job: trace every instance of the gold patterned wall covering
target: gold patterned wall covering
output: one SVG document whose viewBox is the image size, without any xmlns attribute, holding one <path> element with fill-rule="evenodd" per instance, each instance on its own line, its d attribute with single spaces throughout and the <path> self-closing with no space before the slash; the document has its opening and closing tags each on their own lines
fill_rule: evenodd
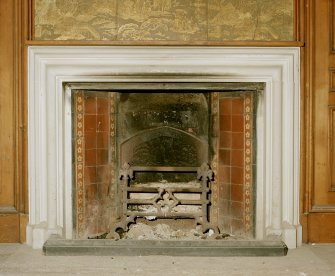
<svg viewBox="0 0 335 276">
<path fill-rule="evenodd" d="M 165 41 L 214 41 L 237 40 L 286 41 L 294 40 L 294 0 L 164 0 L 35 0 L 35 40 L 102 40 L 121 41 L 125 40 L 142 41 L 160 40 Z"/>
</svg>

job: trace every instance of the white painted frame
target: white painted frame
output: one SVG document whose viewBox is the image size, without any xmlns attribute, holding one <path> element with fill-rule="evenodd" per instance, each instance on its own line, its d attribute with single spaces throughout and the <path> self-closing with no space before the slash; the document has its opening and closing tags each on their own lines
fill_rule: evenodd
<svg viewBox="0 0 335 276">
<path fill-rule="evenodd" d="M 39 249 L 51 234 L 57 234 L 67 239 L 71 239 L 73 230 L 72 214 L 71 127 L 71 91 L 64 85 L 68 82 L 172 82 L 262 82 L 266 84 L 264 95 L 259 100 L 257 119 L 257 175 L 256 238 L 261 240 L 270 235 L 278 235 L 291 249 L 300 245 L 302 240 L 299 218 L 300 118 L 300 92 L 299 88 L 300 72 L 300 55 L 299 48 L 263 47 L 241 48 L 227 47 L 188 47 L 86 46 L 29 46 L 28 51 L 29 64 L 28 113 L 28 170 L 29 192 L 29 223 L 27 227 L 27 243 Z M 179 74 L 178 78 L 170 76 Z"/>
</svg>

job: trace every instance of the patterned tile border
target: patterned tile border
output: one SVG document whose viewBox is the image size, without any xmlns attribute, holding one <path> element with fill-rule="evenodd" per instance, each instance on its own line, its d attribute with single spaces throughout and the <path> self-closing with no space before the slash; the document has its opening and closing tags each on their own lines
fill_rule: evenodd
<svg viewBox="0 0 335 276">
<path fill-rule="evenodd" d="M 253 179 L 253 141 L 252 143 L 253 136 L 253 101 L 252 94 L 248 93 L 245 97 L 244 102 L 244 129 L 245 133 L 244 146 L 245 150 L 244 151 L 244 215 L 244 221 L 245 229 L 246 233 L 250 233 L 253 228 Z"/>
<path fill-rule="evenodd" d="M 116 146 L 117 148 L 116 141 L 116 99 L 117 93 L 115 92 L 110 92 L 110 142 L 110 146 L 109 144 L 110 150 L 110 161 L 111 165 L 110 170 L 111 177 L 110 181 L 111 185 L 115 185 L 116 175 L 117 177 L 116 169 L 117 157 L 117 153 Z M 116 196 L 115 195 L 116 188 L 111 186 L 110 187 L 110 192 L 112 196 Z"/>
<path fill-rule="evenodd" d="M 75 168 L 76 190 L 76 222 L 77 236 L 78 238 L 82 237 L 85 231 L 85 212 L 84 214 L 85 206 L 85 200 L 84 177 L 84 141 L 84 99 L 83 92 L 78 92 L 74 94 L 75 100 L 75 138 Z"/>
<path fill-rule="evenodd" d="M 218 165 L 219 167 L 218 160 L 219 144 L 218 142 L 217 135 L 219 131 L 219 94 L 218 92 L 215 92 L 211 93 L 211 108 L 212 112 L 213 124 L 212 124 L 214 129 L 210 135 L 212 139 L 212 145 L 215 150 L 215 152 L 212 160 L 211 169 L 213 170 L 214 174 L 214 181 L 211 182 L 212 196 L 211 221 L 214 225 L 218 225 L 218 220 L 219 220 L 218 216 L 219 196 L 219 188 L 217 176 L 218 176 Z"/>
</svg>

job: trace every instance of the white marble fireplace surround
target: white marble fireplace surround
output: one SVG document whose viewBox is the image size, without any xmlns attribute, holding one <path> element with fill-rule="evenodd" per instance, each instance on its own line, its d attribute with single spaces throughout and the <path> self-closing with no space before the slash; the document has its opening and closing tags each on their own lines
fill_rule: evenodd
<svg viewBox="0 0 335 276">
<path fill-rule="evenodd" d="M 266 84 L 264 93 L 260 96 L 257 117 L 257 140 L 256 239 L 261 240 L 276 236 L 284 241 L 290 249 L 300 245 L 302 240 L 299 218 L 299 190 L 300 144 L 299 133 L 300 129 L 299 48 L 263 47 L 256 48 L 224 47 L 189 47 L 87 46 L 76 47 L 72 46 L 30 46 L 29 51 L 28 132 L 29 215 L 29 223 L 27 227 L 27 243 L 34 248 L 40 248 L 52 233 L 71 240 L 73 234 L 72 187 L 71 103 L 70 98 L 71 91 L 64 84 L 71 82 L 186 82 L 261 82 Z"/>
</svg>

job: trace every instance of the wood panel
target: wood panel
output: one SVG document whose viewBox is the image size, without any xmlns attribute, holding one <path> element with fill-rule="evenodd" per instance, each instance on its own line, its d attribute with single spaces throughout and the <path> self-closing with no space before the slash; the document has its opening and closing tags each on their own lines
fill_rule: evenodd
<svg viewBox="0 0 335 276">
<path fill-rule="evenodd" d="M 306 155 L 304 172 L 306 177 L 302 185 L 302 190 L 301 219 L 303 226 L 303 237 L 305 242 L 335 242 L 334 228 L 335 224 L 335 125 L 335 83 L 335 53 L 334 32 L 335 28 L 334 15 L 334 8 L 335 0 L 306 0 L 306 6 L 307 8 L 305 22 L 306 30 L 306 51 L 304 51 L 305 62 L 306 68 L 303 79 L 306 80 L 304 89 L 305 96 L 304 101 L 305 115 L 304 119 L 306 138 L 305 151 Z"/>
<path fill-rule="evenodd" d="M 14 59 L 14 49 L 13 45 L 14 41 L 14 32 L 9 30 L 14 24 L 14 15 L 13 2 L 10 0 L 1 1 L 0 18 L 0 33 L 2 34 L 0 37 L 0 73 L 0 127 L 1 131 L 0 140 L 0 148 L 1 152 L 0 159 L 0 211 L 5 208 L 11 207 L 15 209 L 15 188 L 13 184 L 14 174 L 14 151 L 15 147 L 14 132 L 15 121 L 14 110 L 14 91 L 13 87 L 14 81 L 14 75 L 13 73 L 15 68 Z M 11 186 L 7 184 L 11 182 Z"/>
<path fill-rule="evenodd" d="M 329 68 L 329 89 L 331 92 L 335 92 L 335 68 Z"/>
<path fill-rule="evenodd" d="M 193 42 L 185 41 L 46 41 L 28 40 L 24 43 L 28 46 L 32 45 L 33 46 L 224 46 L 247 47 L 263 47 L 300 47 L 304 46 L 304 41 L 191 41 Z"/>
<path fill-rule="evenodd" d="M 334 243 L 335 241 L 335 213 L 314 213 L 309 215 L 309 242 L 317 242 Z"/>
<path fill-rule="evenodd" d="M 330 191 L 335 191 L 335 106 L 329 106 L 329 159 L 330 179 L 329 187 Z"/>
<path fill-rule="evenodd" d="M 335 5 L 334 1 L 330 0 L 329 7 L 330 14 L 329 12 L 330 19 L 329 24 L 330 44 L 330 51 L 333 53 L 335 53 Z"/>
<path fill-rule="evenodd" d="M 21 78 L 23 48 L 21 46 L 21 40 L 22 6 L 23 0 L 0 0 L 0 7 L 0 68 L 0 154 L 0 242 L 20 242 L 20 218 L 23 217 L 20 213 L 25 211 L 25 202 L 26 194 L 23 193 L 25 183 L 23 175 L 22 144 L 23 138 L 22 109 L 19 105 L 22 103 L 21 92 L 22 85 Z M 21 229 L 27 224 L 23 218 L 21 225 Z"/>
<path fill-rule="evenodd" d="M 19 214 L 15 213 L 16 214 L 0 214 L 0 242 L 5 243 L 10 243 L 19 242 L 20 229 L 19 228 Z"/>
<path fill-rule="evenodd" d="M 315 1 L 315 30 L 314 34 L 315 38 L 315 50 L 313 63 L 314 71 L 313 79 L 314 83 L 313 91 L 314 97 L 314 138 L 315 152 L 317 152 L 314 157 L 314 178 L 312 200 L 312 209 L 314 205 L 328 205 L 328 181 L 329 177 L 328 154 L 329 149 L 328 148 L 328 104 L 329 82 L 329 25 L 328 2 L 327 0 Z"/>
</svg>

